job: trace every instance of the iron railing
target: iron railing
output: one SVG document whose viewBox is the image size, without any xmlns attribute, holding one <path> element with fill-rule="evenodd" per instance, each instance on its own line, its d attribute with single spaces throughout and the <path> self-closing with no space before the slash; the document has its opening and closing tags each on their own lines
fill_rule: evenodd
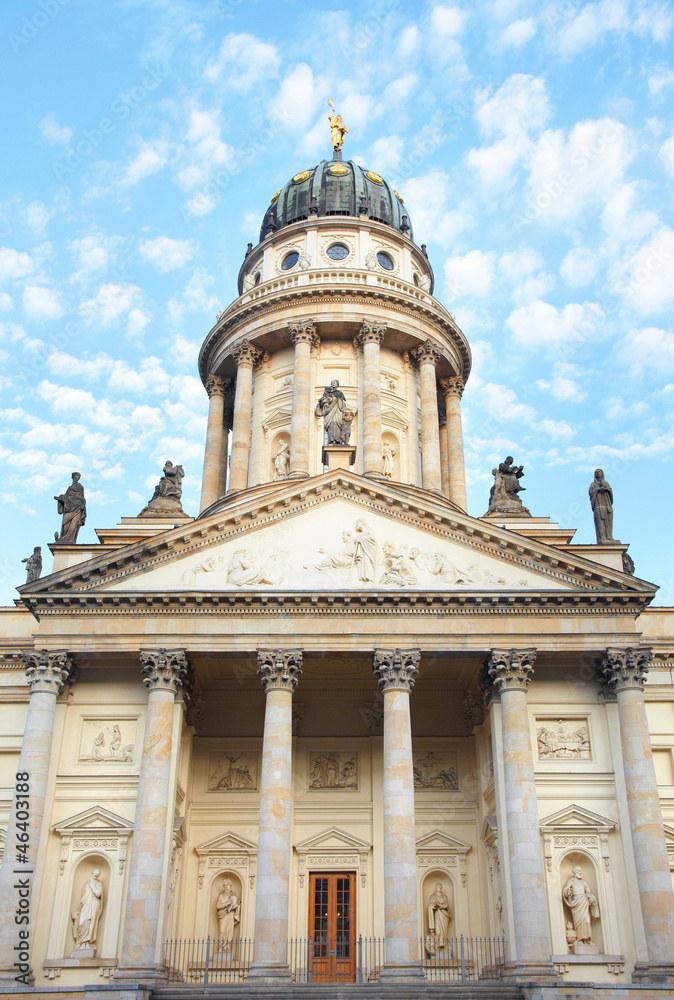
<svg viewBox="0 0 674 1000">
<path fill-rule="evenodd" d="M 322 937 L 290 940 L 288 944 L 288 960 L 294 981 L 299 983 L 350 982 L 362 984 L 377 982 L 385 960 L 385 939 L 341 936 L 334 938 Z M 164 947 L 164 965 L 171 983 L 233 984 L 245 981 L 253 960 L 254 941 L 250 939 L 221 940 L 209 938 L 203 939 L 168 940 Z M 462 936 L 439 941 L 431 936 L 419 940 L 419 953 L 426 980 L 433 982 L 463 982 L 501 979 L 506 959 L 506 943 L 504 938 L 466 938 Z"/>
</svg>

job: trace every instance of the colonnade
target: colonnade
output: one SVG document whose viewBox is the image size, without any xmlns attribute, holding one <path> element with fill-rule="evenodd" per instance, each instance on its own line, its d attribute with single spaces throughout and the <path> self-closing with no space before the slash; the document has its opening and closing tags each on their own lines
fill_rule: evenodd
<svg viewBox="0 0 674 1000">
<path fill-rule="evenodd" d="M 185 649 L 140 651 L 142 677 L 149 693 L 129 867 L 124 930 L 117 979 L 143 982 L 161 978 L 162 890 L 167 875 L 167 826 L 173 811 L 170 776 L 175 761 L 174 704 L 191 689 L 193 676 Z M 499 740 L 503 755 L 504 853 L 501 863 L 507 865 L 514 925 L 507 973 L 514 977 L 542 980 L 555 976 L 550 957 L 547 905 L 526 691 L 533 677 L 536 649 L 493 649 L 484 665 L 483 686 L 500 705 L 500 732 L 492 731 L 492 739 Z M 627 803 L 647 955 L 634 969 L 635 980 L 674 982 L 671 948 L 674 937 L 674 900 L 644 704 L 644 680 L 651 654 L 649 649 L 607 649 L 600 665 L 609 696 L 615 695 L 618 706 Z M 292 810 L 292 697 L 302 672 L 303 654 L 301 649 L 258 650 L 258 671 L 266 696 L 261 774 L 254 960 L 250 975 L 259 980 L 282 980 L 290 975 L 287 953 Z M 420 664 L 420 650 L 376 649 L 372 666 L 384 699 L 384 733 L 383 830 L 386 955 L 382 977 L 404 980 L 422 977 L 418 944 L 414 788 L 409 701 Z M 56 698 L 78 671 L 66 650 L 23 653 L 30 698 L 0 877 L 0 979 L 16 980 L 18 929 L 13 917 L 25 905 L 28 913 L 41 840 L 46 834 L 45 809 L 53 748 Z M 23 837 L 25 802 L 29 801 L 29 838 Z M 30 953 L 32 923 L 27 922 L 24 951 Z M 25 844 L 26 863 L 16 861 Z"/>
<path fill-rule="evenodd" d="M 411 353 L 419 369 L 420 390 L 422 488 L 446 495 L 462 509 L 466 511 L 466 490 L 460 403 L 463 386 L 461 377 L 442 378 L 438 387 L 436 368 L 441 356 L 440 346 L 429 339 Z M 262 352 L 243 339 L 231 351 L 237 367 L 233 409 L 229 477 L 225 483 L 228 431 L 225 416 L 225 395 L 231 390 L 232 382 L 215 375 L 208 376 L 206 388 L 210 397 L 200 510 L 204 510 L 226 492 L 245 489 L 248 484 L 248 466 L 250 458 L 253 372 Z M 312 397 L 311 374 L 311 350 L 320 343 L 313 318 L 306 318 L 289 323 L 290 339 L 294 347 L 289 479 L 307 478 L 311 473 L 309 441 L 315 401 Z M 364 476 L 383 479 L 382 404 L 380 349 L 387 331 L 386 322 L 364 319 L 355 340 L 363 351 L 363 443 L 362 466 Z M 442 432 L 438 398 L 439 389 L 445 404 L 444 428 Z"/>
</svg>

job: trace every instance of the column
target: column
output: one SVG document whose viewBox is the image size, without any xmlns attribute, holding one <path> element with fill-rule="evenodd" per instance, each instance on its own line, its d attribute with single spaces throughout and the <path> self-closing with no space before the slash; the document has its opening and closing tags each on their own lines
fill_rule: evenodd
<svg viewBox="0 0 674 1000">
<path fill-rule="evenodd" d="M 229 428 L 226 422 L 223 426 L 221 454 L 220 459 L 220 467 L 218 489 L 218 496 L 221 497 L 225 495 L 227 488 L 229 449 Z M 225 415 L 225 421 L 228 419 Z"/>
<path fill-rule="evenodd" d="M 431 341 L 427 339 L 426 343 L 412 352 L 419 366 L 420 378 L 420 385 L 422 476 L 422 485 L 424 489 L 441 492 L 441 474 L 439 436 L 439 426 L 435 369 L 441 350 Z"/>
<path fill-rule="evenodd" d="M 161 945 L 162 919 L 160 908 L 163 881 L 166 876 L 165 852 L 167 831 L 173 820 L 174 804 L 170 799 L 170 778 L 172 759 L 174 705 L 176 696 L 191 688 L 192 672 L 184 649 L 140 651 L 142 678 L 149 692 L 130 856 L 123 940 L 116 979 L 147 981 L 162 978 L 164 969 L 157 960 L 157 946 Z"/>
<path fill-rule="evenodd" d="M 224 429 L 224 409 L 225 381 L 222 377 L 210 374 L 206 380 L 206 390 L 209 396 L 209 405 L 203 473 L 201 494 L 200 511 L 202 511 L 218 499 L 220 482 Z"/>
<path fill-rule="evenodd" d="M 291 425 L 290 458 L 289 478 L 305 478 L 309 476 L 309 441 L 311 421 L 313 410 L 311 396 L 311 349 L 318 340 L 316 328 L 312 319 L 306 319 L 289 324 L 291 340 L 295 347 L 294 362 Z"/>
<path fill-rule="evenodd" d="M 292 786 L 292 697 L 302 671 L 302 650 L 258 650 L 258 671 L 266 696 L 260 793 L 255 922 L 254 960 L 248 977 L 270 981 L 289 980 L 291 973 L 287 959 L 292 816 L 293 807 Z"/>
<path fill-rule="evenodd" d="M 644 685 L 652 654 L 651 649 L 641 648 L 607 649 L 601 663 L 601 671 L 610 691 L 615 692 L 618 708 L 627 801 L 634 852 L 641 911 L 643 919 L 648 957 L 648 963 L 638 962 L 633 972 L 633 980 L 656 982 L 674 982 L 674 900 L 661 810 L 644 701 Z"/>
<path fill-rule="evenodd" d="M 384 736 L 383 824 L 384 870 L 385 958 L 381 979 L 423 979 L 423 972 L 418 955 L 419 929 L 417 911 L 417 882 L 413 768 L 409 696 L 418 672 L 420 650 L 375 650 L 373 668 L 384 697 Z"/>
<path fill-rule="evenodd" d="M 363 373 L 363 476 L 382 477 L 382 439 L 380 346 L 387 328 L 386 324 L 376 321 L 364 320 L 356 340 L 362 345 L 364 362 Z"/>
<path fill-rule="evenodd" d="M 248 470 L 251 436 L 253 368 L 262 353 L 244 340 L 231 350 L 237 364 L 237 372 L 233 418 L 229 487 L 229 492 L 245 489 L 248 484 Z"/>
<path fill-rule="evenodd" d="M 447 423 L 445 415 L 441 413 L 439 416 L 439 443 L 440 451 L 441 473 L 442 492 L 449 498 L 448 449 Z"/>
<path fill-rule="evenodd" d="M 462 510 L 467 511 L 466 483 L 461 412 L 461 398 L 464 388 L 464 381 L 458 376 L 440 380 L 440 385 L 445 397 L 448 447 L 448 463 L 449 497 Z"/>
<path fill-rule="evenodd" d="M 13 986 L 29 985 L 32 977 L 30 958 L 36 901 L 31 899 L 48 787 L 57 697 L 68 682 L 75 678 L 77 670 L 67 651 L 28 650 L 21 653 L 30 690 L 30 696 L 19 760 L 16 772 L 2 864 L 0 870 L 0 981 Z M 27 923 L 16 923 L 16 914 L 28 917 Z"/>
<path fill-rule="evenodd" d="M 544 867 L 541 843 L 526 692 L 533 675 L 536 649 L 493 649 L 486 663 L 486 672 L 501 700 L 502 746 L 504 769 L 504 793 L 507 829 L 507 861 L 510 872 L 512 905 L 515 933 L 513 958 L 509 963 L 509 975 L 524 978 L 554 977 L 556 973 L 551 963 Z"/>
</svg>

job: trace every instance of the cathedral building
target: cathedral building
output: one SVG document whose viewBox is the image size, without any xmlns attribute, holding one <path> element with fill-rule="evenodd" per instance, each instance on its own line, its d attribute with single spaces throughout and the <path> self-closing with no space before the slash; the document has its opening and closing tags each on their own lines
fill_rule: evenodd
<svg viewBox="0 0 674 1000">
<path fill-rule="evenodd" d="M 200 513 L 194 518 L 181 508 L 181 466 L 167 462 L 154 496 L 140 514 L 98 531 L 97 544 L 77 543 L 87 469 L 59 499 L 64 521 L 50 573 L 19 588 L 20 601 L 1 613 L 3 774 L 0 819 L 4 852 L 0 874 L 0 966 L 3 994 L 75 998 L 287 994 L 335 983 L 374 996 L 446 995 L 537 998 L 674 998 L 674 816 L 673 711 L 674 609 L 650 608 L 657 587 L 636 577 L 625 546 L 612 537 L 610 490 L 599 472 L 592 488 L 598 543 L 573 544 L 574 533 L 528 511 L 518 498 L 521 469 L 508 457 L 496 471 L 488 511 L 467 511 L 460 397 L 472 367 L 468 339 L 435 295 L 433 271 L 400 195 L 378 174 L 342 157 L 343 126 L 333 115 L 332 158 L 295 174 L 274 196 L 241 266 L 237 296 L 204 339 L 198 366 L 209 403 Z"/>
</svg>

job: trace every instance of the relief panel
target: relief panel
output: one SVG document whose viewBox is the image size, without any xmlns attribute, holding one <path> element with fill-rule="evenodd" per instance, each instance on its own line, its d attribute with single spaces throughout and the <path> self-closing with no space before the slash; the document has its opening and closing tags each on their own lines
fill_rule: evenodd
<svg viewBox="0 0 674 1000">
<path fill-rule="evenodd" d="M 258 772 L 259 760 L 257 752 L 245 751 L 211 751 L 209 757 L 207 787 L 209 791 L 256 791 L 258 787 Z"/>
</svg>

